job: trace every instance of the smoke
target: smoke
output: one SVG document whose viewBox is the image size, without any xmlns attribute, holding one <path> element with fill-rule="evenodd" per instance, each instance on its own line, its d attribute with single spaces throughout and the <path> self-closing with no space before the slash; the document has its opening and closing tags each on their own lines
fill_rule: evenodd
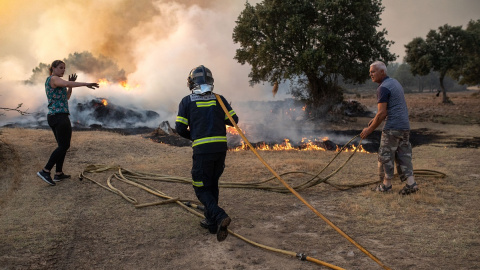
<svg viewBox="0 0 480 270">
<path fill-rule="evenodd" d="M 48 73 L 48 66 L 53 60 L 60 59 L 66 61 L 66 74 L 77 73 L 79 82 L 97 82 L 103 78 L 109 82 L 94 90 L 83 87 L 74 88 L 69 105 L 72 117 L 85 124 L 101 124 L 93 119 L 90 111 L 78 109 L 77 103 L 85 104 L 97 98 L 106 98 L 109 103 L 129 109 L 150 110 L 159 114 L 159 118 L 149 123 L 138 123 L 156 127 L 163 121 L 168 121 L 173 125 L 181 98 L 190 93 L 185 82 L 190 70 L 199 65 L 205 65 L 211 70 L 215 79 L 215 92 L 221 94 L 230 102 L 240 119 L 240 127 L 245 129 L 251 141 L 280 141 L 287 137 L 297 142 L 314 128 L 299 125 L 304 117 L 301 104 L 291 101 L 274 103 L 287 97 L 284 84 L 276 85 L 272 96 L 272 85 L 267 84 L 250 87 L 248 81 L 249 66 L 242 66 L 233 59 L 237 48 L 231 38 L 236 19 L 244 7 L 244 1 L 137 1 L 129 0 L 79 1 L 49 2 L 41 0 L 30 6 L 30 2 L 20 0 L 15 5 L 9 4 L 1 12 L 0 16 L 8 11 L 21 14 L 25 22 L 14 16 L 6 19 L 22 25 L 26 31 L 10 36 L 0 33 L 1 39 L 7 41 L 0 51 L 0 59 L 9 63 L 0 66 L 0 105 L 24 103 L 24 107 L 35 114 L 28 119 L 34 118 L 41 124 L 47 111 L 44 83 Z M 0 119 L 2 123 L 20 122 L 10 114 Z M 12 35 L 16 30 L 9 24 L 3 24 L 3 19 L 0 26 L 5 26 Z M 127 85 L 119 85 L 123 80 Z M 110 126 L 117 124 L 122 124 L 109 122 Z"/>
<path fill-rule="evenodd" d="M 110 82 L 122 82 L 127 80 L 124 69 L 119 69 L 117 64 L 110 59 L 102 55 L 98 57 L 93 56 L 91 52 L 86 52 L 78 53 L 76 52 L 72 54 L 69 54 L 68 58 L 63 59 L 67 67 L 66 72 L 68 74 L 78 73 L 82 72 L 90 76 L 101 78 Z M 46 74 L 49 74 L 50 64 L 40 63 L 37 67 L 32 70 L 33 75 L 25 82 L 29 84 L 36 84 L 43 83 L 45 80 Z"/>
<path fill-rule="evenodd" d="M 46 99 L 43 85 L 48 74 L 48 65 L 55 59 L 64 59 L 67 66 L 64 80 L 70 73 L 77 73 L 79 82 L 97 82 L 101 79 L 107 79 L 110 83 L 94 90 L 82 87 L 74 89 L 72 99 L 85 100 L 100 97 L 114 100 L 119 105 L 157 111 L 163 120 L 174 121 L 180 99 L 189 93 L 186 83 L 186 78 L 190 70 L 199 65 L 205 65 L 211 70 L 215 79 L 215 92 L 224 95 L 234 106 L 242 100 L 272 100 L 271 85 L 258 85 L 252 88 L 248 83 L 249 67 L 240 65 L 233 58 L 237 48 L 231 37 L 236 19 L 245 6 L 243 1 L 225 1 L 161 0 L 157 1 L 111 0 L 96 1 L 92 0 L 53 1 L 35 0 L 1 1 L 0 22 L 2 43 L 0 49 L 0 107 L 11 107 L 21 102 L 30 111 L 46 112 Z M 287 97 L 281 84 L 275 100 Z M 11 120 L 8 116 L 0 118 L 2 122 Z M 242 108 L 235 108 L 240 114 Z M 126 85 L 118 85 L 123 80 Z M 25 80 L 31 84 L 24 85 Z"/>
<path fill-rule="evenodd" d="M 103 124 L 92 118 L 92 111 L 78 109 L 78 104 L 84 104 L 98 98 L 105 98 L 111 104 L 134 110 L 154 111 L 160 115 L 154 121 L 137 123 L 156 127 L 163 121 L 169 121 L 173 126 L 180 99 L 190 93 L 185 82 L 190 69 L 203 64 L 211 70 L 215 79 L 215 92 L 221 94 L 230 102 L 240 119 L 240 127 L 245 129 L 251 141 L 280 141 L 287 137 L 298 142 L 315 127 L 303 127 L 301 123 L 304 118 L 302 106 L 290 100 L 286 102 L 273 102 L 286 99 L 285 84 L 275 85 L 272 96 L 272 85 L 268 84 L 250 87 L 248 82 L 249 66 L 242 66 L 233 59 L 237 48 L 231 38 L 236 19 L 244 7 L 244 1 L 205 0 L 170 0 L 148 1 L 122 0 L 101 0 L 39 1 L 18 0 L 3 4 L 0 9 L 1 44 L 0 57 L 0 107 L 15 106 L 19 103 L 24 103 L 24 108 L 33 113 L 30 117 L 21 117 L 11 112 L 5 117 L 0 117 L 0 125 L 7 123 L 33 120 L 44 125 L 47 108 L 44 83 L 48 73 L 48 65 L 56 59 L 64 60 L 67 68 L 64 79 L 68 79 L 68 74 L 77 73 L 79 82 L 97 82 L 104 78 L 109 82 L 94 90 L 83 87 L 74 88 L 69 105 L 73 122 L 78 121 L 85 125 Z M 107 126 L 121 127 L 122 123 L 110 121 Z M 123 123 L 132 123 L 133 119 L 126 119 Z"/>
</svg>

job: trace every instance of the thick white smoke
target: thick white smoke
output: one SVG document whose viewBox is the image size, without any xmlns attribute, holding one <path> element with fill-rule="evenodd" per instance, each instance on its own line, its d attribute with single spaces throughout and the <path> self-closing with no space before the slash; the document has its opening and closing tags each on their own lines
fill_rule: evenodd
<svg viewBox="0 0 480 270">
<path fill-rule="evenodd" d="M 192 68 L 202 64 L 211 69 L 215 80 L 215 92 L 222 94 L 230 101 L 240 116 L 249 112 L 234 106 L 239 102 L 249 100 L 279 100 L 287 96 L 280 85 L 280 93 L 273 99 L 270 85 L 258 85 L 253 88 L 248 85 L 249 66 L 242 66 L 233 59 L 237 45 L 232 42 L 232 33 L 236 19 L 244 7 L 244 1 L 136 1 L 132 0 L 114 1 L 64 1 L 60 2 L 36 1 L 34 5 L 29 1 L 23 0 L 2 4 L 0 15 L 3 19 L 0 26 L 4 28 L 0 37 L 7 42 L 2 42 L 0 53 L 0 107 L 13 107 L 20 103 L 31 112 L 42 111 L 46 112 L 46 100 L 43 82 L 32 85 L 25 85 L 21 82 L 30 78 L 33 69 L 40 63 L 50 64 L 53 60 L 67 58 L 69 54 L 86 51 L 97 57 L 101 56 L 110 59 L 125 71 L 130 91 L 116 84 L 103 85 L 97 91 L 86 88 L 75 88 L 72 99 L 79 100 L 88 100 L 94 97 L 106 98 L 119 105 L 156 111 L 161 115 L 159 122 L 166 120 L 173 122 L 181 98 L 189 93 L 186 83 L 187 75 Z M 77 81 L 97 81 L 101 78 L 95 73 L 79 73 Z M 0 119 L 0 124 L 11 121 L 15 114 L 10 113 Z"/>
</svg>

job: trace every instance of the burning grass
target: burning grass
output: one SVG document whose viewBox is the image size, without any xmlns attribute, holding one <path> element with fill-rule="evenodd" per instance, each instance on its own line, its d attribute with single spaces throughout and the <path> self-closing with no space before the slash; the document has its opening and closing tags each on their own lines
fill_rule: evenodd
<svg viewBox="0 0 480 270">
<path fill-rule="evenodd" d="M 361 146 L 363 145 L 356 146 L 352 144 L 347 146 L 342 150 L 343 146 L 337 145 L 325 138 L 320 141 L 314 140 L 314 141 L 303 138 L 301 142 L 295 145 L 292 144 L 289 139 L 284 139 L 284 142 L 279 144 L 277 143 L 269 143 L 263 142 L 252 144 L 255 149 L 261 151 L 334 151 L 338 152 L 342 151 L 349 152 L 355 152 L 358 146 L 357 152 L 369 153 Z M 242 140 L 241 142 L 241 146 L 234 147 L 229 149 L 229 151 L 236 151 L 249 150 L 249 146 Z"/>
<path fill-rule="evenodd" d="M 331 151 L 333 150 L 337 152 L 343 151 L 348 152 L 352 152 L 356 151 L 361 152 L 368 153 L 363 147 L 362 145 L 357 145 L 351 144 L 344 147 L 343 145 L 338 145 L 330 141 L 328 137 L 310 139 L 303 137 L 300 142 L 296 143 L 292 143 L 290 139 L 286 138 L 280 143 L 271 143 L 263 142 L 251 143 L 253 147 L 257 150 L 262 151 Z M 229 151 L 236 151 L 249 150 L 249 147 L 240 136 L 239 132 L 235 128 L 230 126 L 226 126 L 227 134 L 229 135 L 229 139 L 232 139 L 236 141 L 240 141 L 241 146 L 234 146 L 229 148 Z M 239 128 L 244 135 L 247 134 L 245 131 Z"/>
</svg>

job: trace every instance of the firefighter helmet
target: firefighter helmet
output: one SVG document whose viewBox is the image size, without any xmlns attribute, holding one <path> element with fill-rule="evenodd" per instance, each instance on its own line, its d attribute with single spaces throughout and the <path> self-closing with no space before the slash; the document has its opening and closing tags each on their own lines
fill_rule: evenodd
<svg viewBox="0 0 480 270">
<path fill-rule="evenodd" d="M 205 93 L 213 91 L 214 84 L 213 86 L 214 80 L 211 71 L 207 68 L 202 65 L 199 66 L 191 70 L 187 79 L 187 85 L 191 91 L 196 94 L 205 94 Z"/>
</svg>

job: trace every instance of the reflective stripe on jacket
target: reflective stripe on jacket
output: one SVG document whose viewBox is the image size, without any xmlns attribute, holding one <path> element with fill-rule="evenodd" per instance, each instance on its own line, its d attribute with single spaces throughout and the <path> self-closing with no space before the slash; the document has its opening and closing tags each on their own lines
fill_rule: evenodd
<svg viewBox="0 0 480 270">
<path fill-rule="evenodd" d="M 227 140 L 226 136 L 214 136 L 216 137 L 211 137 L 201 138 L 193 141 L 192 147 L 194 147 L 198 145 L 208 143 L 223 142 L 227 142 Z"/>
<path fill-rule="evenodd" d="M 178 116 L 177 114 L 175 125 L 178 134 L 193 141 L 192 146 L 195 154 L 223 152 L 227 150 L 226 125 L 233 125 L 217 101 L 214 93 L 208 93 L 204 95 L 192 94 L 183 98 L 179 105 Z M 220 97 L 227 108 L 234 121 L 238 123 L 238 117 L 225 98 L 220 95 Z"/>
</svg>

